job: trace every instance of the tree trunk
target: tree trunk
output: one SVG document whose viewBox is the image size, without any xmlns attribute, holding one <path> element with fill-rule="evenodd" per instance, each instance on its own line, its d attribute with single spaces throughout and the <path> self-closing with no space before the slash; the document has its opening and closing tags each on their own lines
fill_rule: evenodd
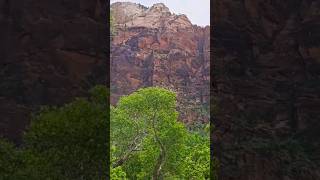
<svg viewBox="0 0 320 180">
<path fill-rule="evenodd" d="M 154 167 L 153 173 L 152 180 L 158 180 L 160 179 L 161 171 L 163 165 L 165 161 L 165 157 L 166 153 L 165 152 L 165 148 L 159 138 L 155 127 L 155 120 L 156 114 L 155 112 L 153 119 L 153 129 L 155 137 L 156 142 L 159 144 L 160 148 L 160 153 L 155 166 Z"/>
</svg>

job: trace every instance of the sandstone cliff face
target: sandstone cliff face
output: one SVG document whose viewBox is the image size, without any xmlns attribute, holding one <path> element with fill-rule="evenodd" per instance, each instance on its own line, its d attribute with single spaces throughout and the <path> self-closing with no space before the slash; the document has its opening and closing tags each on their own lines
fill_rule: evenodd
<svg viewBox="0 0 320 180">
<path fill-rule="evenodd" d="M 209 96 L 209 81 L 210 63 L 209 54 L 210 44 L 209 40 L 210 36 L 210 32 L 209 27 L 202 28 L 192 25 L 185 15 L 178 15 L 172 14 L 164 4 L 156 4 L 149 8 L 133 3 L 115 3 L 111 5 L 111 11 L 113 12 L 117 30 L 113 38 L 111 48 L 111 101 L 114 105 L 119 97 L 130 93 L 142 87 L 153 86 L 167 87 L 177 92 L 179 105 L 178 106 L 181 114 L 180 119 L 186 123 L 199 122 L 208 122 Z"/>
<path fill-rule="evenodd" d="M 95 84 L 105 84 L 107 70 L 105 49 L 107 46 L 106 36 L 107 28 L 105 22 L 105 15 L 103 13 L 106 6 L 104 1 L 96 0 L 67 1 L 61 0 L 48 0 L 44 1 L 24 0 L 0 0 L 0 76 L 0 136 L 8 137 L 13 140 L 18 141 L 22 132 L 26 127 L 30 118 L 30 113 L 36 111 L 42 105 L 58 105 L 67 102 L 77 96 L 82 96 L 86 94 L 87 89 Z"/>
<path fill-rule="evenodd" d="M 319 149 L 320 135 L 319 131 L 320 123 L 320 38 L 320 2 L 313 0 L 276 1 L 254 0 L 246 0 L 242 1 L 230 0 L 213 1 L 214 24 L 213 43 L 213 97 L 218 108 L 214 123 L 218 129 L 213 134 L 215 154 L 221 161 L 221 179 L 226 180 L 313 180 L 320 179 Z"/>
</svg>

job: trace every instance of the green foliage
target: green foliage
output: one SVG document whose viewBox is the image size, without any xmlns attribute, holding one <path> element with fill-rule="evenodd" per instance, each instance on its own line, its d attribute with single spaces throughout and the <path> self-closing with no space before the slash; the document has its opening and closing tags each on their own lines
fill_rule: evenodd
<svg viewBox="0 0 320 180">
<path fill-rule="evenodd" d="M 4 166 L 5 173 L 0 173 L 0 179 L 6 179 L 6 174 L 11 174 L 10 179 L 63 179 L 105 179 L 107 171 L 107 149 L 109 148 L 107 139 L 108 119 L 108 111 L 107 100 L 108 96 L 106 88 L 98 86 L 90 91 L 91 95 L 89 99 L 80 98 L 60 108 L 45 108 L 33 119 L 29 128 L 24 137 L 24 147 L 17 150 L 11 145 L 5 142 L 1 142 L 1 153 L 7 160 L 9 156 L 10 161 L 7 161 L 8 165 L 0 160 L 0 166 Z M 14 173 L 15 177 L 11 177 Z"/>
<path fill-rule="evenodd" d="M 130 95 L 122 97 L 119 101 L 116 107 L 111 107 L 111 139 L 112 149 L 111 153 L 112 161 L 112 169 L 121 167 L 129 179 L 152 179 L 157 175 L 155 172 L 160 169 L 158 165 L 162 166 L 157 178 L 172 179 L 209 179 L 210 155 L 209 137 L 208 133 L 189 132 L 183 124 L 177 121 L 178 114 L 176 110 L 176 98 L 175 93 L 161 88 L 151 87 L 138 90 Z"/>
<path fill-rule="evenodd" d="M 111 170 L 111 174 L 110 172 L 111 176 L 111 179 L 114 180 L 125 180 L 127 179 L 126 174 L 122 169 L 120 166 L 119 167 L 113 168 Z"/>
<path fill-rule="evenodd" d="M 186 142 L 185 150 L 185 158 L 184 163 L 181 164 L 184 166 L 184 177 L 188 179 L 209 179 L 210 175 L 210 142 L 208 136 L 204 136 L 199 133 L 194 132 L 189 135 Z"/>
<path fill-rule="evenodd" d="M 176 108 L 176 96 L 173 92 L 159 88 L 145 88 L 120 99 L 116 107 L 111 107 L 111 168 L 110 173 L 111 179 L 117 180 L 134 179 L 152 179 L 157 175 L 159 179 L 209 179 L 210 166 L 209 125 L 200 125 L 189 130 L 181 123 L 177 121 L 178 115 Z M 106 179 L 108 156 L 107 151 L 109 147 L 107 137 L 109 108 L 108 99 L 109 95 L 104 87 L 98 86 L 90 91 L 91 96 L 86 99 L 81 97 L 62 107 L 44 108 L 38 115 L 34 117 L 28 130 L 25 134 L 23 146 L 19 148 L 4 140 L 0 140 L 0 179 L 8 180 L 15 179 L 19 180 L 58 179 L 64 180 L 81 179 Z"/>
<path fill-rule="evenodd" d="M 19 165 L 18 152 L 15 148 L 14 145 L 4 139 L 0 139 L 0 179 L 7 179 L 14 173 L 16 169 Z"/>
<path fill-rule="evenodd" d="M 110 35 L 111 37 L 115 34 L 116 30 L 114 25 L 115 21 L 113 14 L 112 10 L 111 12 L 110 10 L 110 16 L 109 20 L 110 24 L 109 23 L 110 27 Z"/>
</svg>

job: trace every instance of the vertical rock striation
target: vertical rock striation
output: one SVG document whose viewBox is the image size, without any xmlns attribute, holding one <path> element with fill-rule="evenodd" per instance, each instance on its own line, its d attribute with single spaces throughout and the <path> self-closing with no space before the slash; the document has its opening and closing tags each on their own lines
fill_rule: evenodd
<svg viewBox="0 0 320 180">
<path fill-rule="evenodd" d="M 111 5 L 111 10 L 114 16 L 116 27 L 116 33 L 113 38 L 111 48 L 111 101 L 114 105 L 120 96 L 128 94 L 142 87 L 153 86 L 167 87 L 177 92 L 181 120 L 187 123 L 202 122 L 208 122 L 209 96 L 209 79 L 210 65 L 209 61 L 210 37 L 210 27 L 200 27 L 193 25 L 185 15 L 176 15 L 170 12 L 168 8 L 162 3 L 155 4 L 149 8 L 133 3 L 122 3 L 118 2 Z"/>
</svg>

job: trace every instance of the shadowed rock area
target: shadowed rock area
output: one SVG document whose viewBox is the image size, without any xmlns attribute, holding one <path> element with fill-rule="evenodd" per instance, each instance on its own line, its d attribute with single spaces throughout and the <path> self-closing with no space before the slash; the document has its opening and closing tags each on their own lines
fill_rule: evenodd
<svg viewBox="0 0 320 180">
<path fill-rule="evenodd" d="M 59 105 L 69 101 L 75 97 L 80 96 L 84 96 L 89 88 L 96 84 L 106 84 L 106 76 L 107 72 L 106 59 L 106 51 L 107 45 L 106 36 L 107 28 L 105 22 L 105 15 L 106 2 L 98 0 L 83 0 L 79 1 L 49 0 L 36 1 L 32 0 L 0 0 L 0 106 L 0 136 L 4 136 L 9 138 L 14 141 L 19 142 L 22 132 L 29 123 L 31 112 L 35 113 L 41 105 Z"/>
<path fill-rule="evenodd" d="M 217 128 L 213 135 L 215 154 L 221 161 L 220 180 L 315 180 L 320 179 L 319 162 L 320 122 L 320 33 L 320 1 L 310 0 L 276 1 L 254 0 L 237 1 L 233 0 L 218 0 L 213 2 L 213 21 L 214 25 L 213 42 L 213 96 L 218 107 L 214 122 Z"/>
</svg>

